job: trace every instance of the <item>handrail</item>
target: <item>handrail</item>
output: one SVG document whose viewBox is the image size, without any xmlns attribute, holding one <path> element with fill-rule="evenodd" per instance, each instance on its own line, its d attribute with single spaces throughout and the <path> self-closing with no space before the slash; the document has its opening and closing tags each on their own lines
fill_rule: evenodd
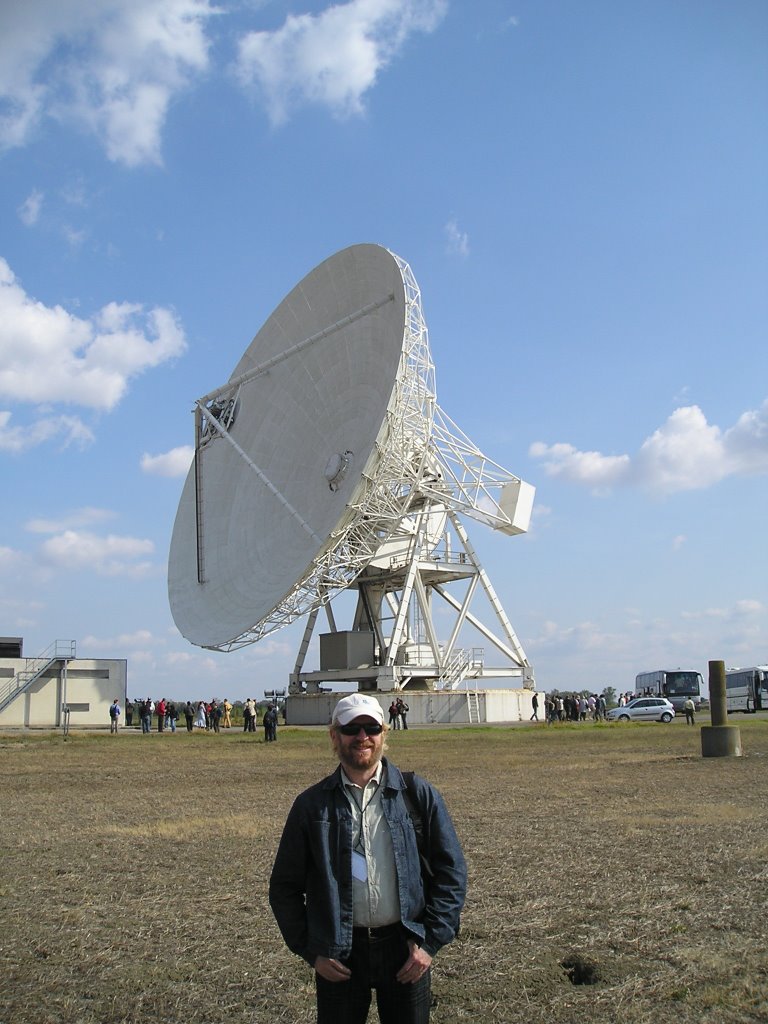
<svg viewBox="0 0 768 1024">
<path fill-rule="evenodd" d="M 19 670 L 0 691 L 0 712 L 16 697 L 27 688 L 55 662 L 72 660 L 76 658 L 76 642 L 72 640 L 55 640 L 38 656 L 25 659 L 25 667 Z"/>
</svg>

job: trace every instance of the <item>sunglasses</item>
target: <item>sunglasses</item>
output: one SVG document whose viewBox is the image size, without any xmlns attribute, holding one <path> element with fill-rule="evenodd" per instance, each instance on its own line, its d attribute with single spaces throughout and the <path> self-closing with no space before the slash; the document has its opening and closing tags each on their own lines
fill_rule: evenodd
<svg viewBox="0 0 768 1024">
<path fill-rule="evenodd" d="M 351 723 L 345 725 L 337 726 L 338 731 L 343 735 L 349 737 L 353 737 L 358 735 L 361 729 L 365 731 L 366 735 L 371 736 L 380 735 L 384 727 L 378 723 L 357 724 Z"/>
</svg>

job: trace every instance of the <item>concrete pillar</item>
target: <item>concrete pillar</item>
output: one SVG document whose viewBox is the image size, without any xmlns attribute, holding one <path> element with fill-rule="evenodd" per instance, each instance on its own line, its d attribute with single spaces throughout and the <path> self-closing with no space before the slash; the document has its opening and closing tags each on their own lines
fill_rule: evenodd
<svg viewBox="0 0 768 1024">
<path fill-rule="evenodd" d="M 711 726 L 703 726 L 701 730 L 702 757 L 742 756 L 741 740 L 739 727 L 727 725 L 727 712 L 725 666 L 724 661 L 709 661 L 709 685 L 711 720 Z"/>
</svg>

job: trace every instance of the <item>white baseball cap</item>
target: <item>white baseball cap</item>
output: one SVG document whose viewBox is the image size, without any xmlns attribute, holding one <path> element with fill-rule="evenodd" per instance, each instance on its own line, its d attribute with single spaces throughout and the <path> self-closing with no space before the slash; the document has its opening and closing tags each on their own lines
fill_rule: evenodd
<svg viewBox="0 0 768 1024">
<path fill-rule="evenodd" d="M 365 716 L 370 717 L 383 725 L 384 719 L 383 712 L 378 700 L 365 694 L 354 693 L 342 699 L 337 703 L 333 713 L 333 724 L 345 725 L 356 718 Z"/>
</svg>

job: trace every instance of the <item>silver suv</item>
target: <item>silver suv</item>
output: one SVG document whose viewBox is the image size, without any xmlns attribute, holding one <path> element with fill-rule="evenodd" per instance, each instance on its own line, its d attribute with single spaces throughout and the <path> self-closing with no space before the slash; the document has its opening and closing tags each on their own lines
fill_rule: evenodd
<svg viewBox="0 0 768 1024">
<path fill-rule="evenodd" d="M 631 700 L 624 706 L 611 709 L 607 714 L 607 720 L 612 721 L 659 721 L 669 723 L 675 716 L 675 709 L 671 702 L 665 698 L 657 697 L 639 697 Z"/>
</svg>

